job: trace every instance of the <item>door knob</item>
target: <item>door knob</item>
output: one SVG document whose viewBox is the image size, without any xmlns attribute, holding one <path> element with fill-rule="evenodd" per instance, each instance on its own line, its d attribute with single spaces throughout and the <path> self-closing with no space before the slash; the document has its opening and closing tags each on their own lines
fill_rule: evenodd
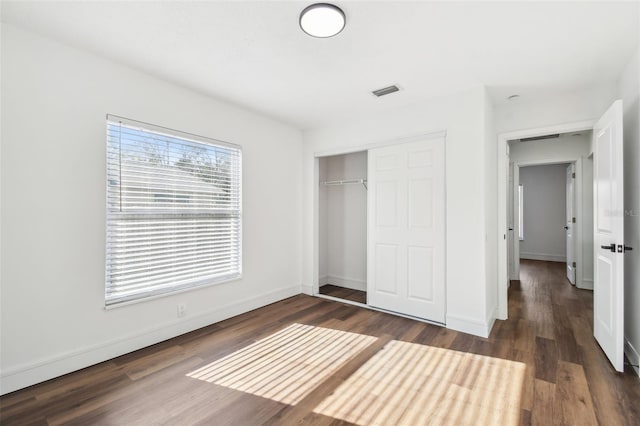
<svg viewBox="0 0 640 426">
<path fill-rule="evenodd" d="M 569 228 L 569 227 L 565 225 L 564 228 L 566 230 L 570 229 Z"/>
<path fill-rule="evenodd" d="M 633 248 L 628 246 L 624 246 L 623 248 L 624 252 L 628 251 L 632 251 L 633 249 Z"/>
<path fill-rule="evenodd" d="M 616 251 L 616 247 L 614 243 L 609 244 L 611 245 L 601 245 L 602 250 L 603 249 L 610 250 L 610 251 L 615 253 Z"/>
</svg>

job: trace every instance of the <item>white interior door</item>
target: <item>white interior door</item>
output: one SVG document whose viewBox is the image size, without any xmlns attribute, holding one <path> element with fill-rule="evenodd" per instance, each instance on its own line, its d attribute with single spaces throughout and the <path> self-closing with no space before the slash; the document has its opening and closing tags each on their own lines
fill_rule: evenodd
<svg viewBox="0 0 640 426">
<path fill-rule="evenodd" d="M 566 219 L 564 228 L 566 232 L 566 269 L 567 277 L 573 286 L 576 282 L 576 268 L 575 264 L 576 260 L 575 234 L 574 230 L 575 226 L 574 219 L 574 199 L 575 165 L 571 163 L 566 170 Z"/>
<path fill-rule="evenodd" d="M 593 136 L 594 166 L 594 241 L 595 245 L 594 268 L 594 336 L 617 371 L 623 371 L 623 338 L 624 268 L 623 181 L 622 101 L 617 100 L 600 119 L 594 128 Z"/>
<path fill-rule="evenodd" d="M 444 137 L 378 148 L 369 150 L 368 165 L 368 181 L 369 185 L 368 208 L 367 299 L 371 306 L 442 323 L 445 321 L 445 198 Z"/>
</svg>

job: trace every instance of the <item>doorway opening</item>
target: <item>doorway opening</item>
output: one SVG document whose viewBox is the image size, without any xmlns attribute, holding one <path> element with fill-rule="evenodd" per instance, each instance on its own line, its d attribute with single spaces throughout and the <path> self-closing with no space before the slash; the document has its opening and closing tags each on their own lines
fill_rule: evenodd
<svg viewBox="0 0 640 426">
<path fill-rule="evenodd" d="M 319 294 L 333 297 L 363 304 L 367 303 L 367 161 L 367 151 L 356 152 L 319 158 L 319 250 Z"/>
<path fill-rule="evenodd" d="M 564 263 L 567 281 L 578 288 L 593 290 L 593 165 L 591 147 L 592 131 L 585 130 L 566 133 L 559 133 L 537 137 L 513 139 L 507 141 L 508 165 L 507 214 L 509 234 L 507 238 L 508 277 L 510 282 L 520 280 L 520 263 L 522 259 Z"/>
<path fill-rule="evenodd" d="M 623 130 L 623 112 L 621 100 L 615 100 L 597 121 L 587 121 L 502 134 L 498 135 L 498 227 L 501 231 L 498 258 L 498 319 L 507 319 L 507 300 L 509 277 L 508 235 L 512 235 L 513 231 L 508 230 L 508 209 L 507 194 L 509 190 L 510 140 L 527 138 L 591 130 L 592 134 L 590 153 L 593 153 L 593 177 L 591 186 L 593 190 L 593 226 L 590 233 L 593 239 L 593 323 L 594 337 L 617 371 L 624 371 L 624 255 L 627 248 L 624 244 L 624 227 Z M 577 158 L 558 148 L 554 153 L 557 157 L 551 160 L 542 158 L 536 160 L 538 164 L 554 162 L 559 163 L 576 161 L 576 186 L 584 181 L 579 177 L 585 157 Z M 580 273 L 581 269 L 579 262 L 576 269 L 576 283 L 581 281 Z M 585 224 L 580 219 L 580 208 L 577 216 L 578 224 Z M 584 245 L 577 243 L 576 250 L 581 250 Z M 576 191 L 579 195 L 582 191 L 576 187 Z M 578 259 L 583 255 L 578 252 Z"/>
</svg>

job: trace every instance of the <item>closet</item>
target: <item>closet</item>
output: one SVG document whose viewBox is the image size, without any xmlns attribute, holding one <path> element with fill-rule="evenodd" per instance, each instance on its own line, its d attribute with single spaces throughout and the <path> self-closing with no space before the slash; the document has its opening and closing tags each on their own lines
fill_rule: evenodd
<svg viewBox="0 0 640 426">
<path fill-rule="evenodd" d="M 325 295 L 360 303 L 366 303 L 367 237 L 367 151 L 319 158 L 319 293 Z"/>
<path fill-rule="evenodd" d="M 436 137 L 425 137 L 373 147 L 366 151 L 318 157 L 318 290 L 316 294 L 360 303 L 373 308 L 445 324 L 445 139 L 443 135 Z"/>
</svg>

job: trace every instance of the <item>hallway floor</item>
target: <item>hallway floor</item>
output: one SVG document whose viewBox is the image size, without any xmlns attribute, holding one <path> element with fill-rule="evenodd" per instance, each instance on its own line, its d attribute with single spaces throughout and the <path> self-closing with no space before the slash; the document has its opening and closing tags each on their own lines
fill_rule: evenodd
<svg viewBox="0 0 640 426">
<path fill-rule="evenodd" d="M 627 366 L 624 374 L 616 373 L 593 337 L 593 291 L 576 289 L 565 277 L 566 267 L 564 263 L 527 260 L 521 260 L 521 281 L 512 281 L 509 293 L 509 320 L 498 321 L 489 339 L 500 344 L 510 342 L 513 358 L 526 362 L 529 367 L 523 391 L 522 404 L 523 413 L 521 423 L 528 423 L 528 416 L 533 424 L 568 424 L 583 425 L 599 423 L 605 425 L 640 425 L 640 378 Z"/>
</svg>

